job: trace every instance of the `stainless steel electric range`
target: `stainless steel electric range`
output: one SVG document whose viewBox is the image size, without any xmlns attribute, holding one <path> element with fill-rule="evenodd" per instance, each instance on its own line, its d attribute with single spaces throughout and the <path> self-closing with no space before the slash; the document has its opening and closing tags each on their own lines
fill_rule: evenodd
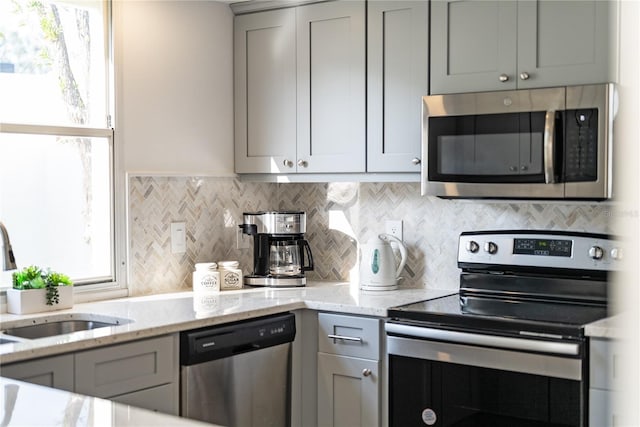
<svg viewBox="0 0 640 427">
<path fill-rule="evenodd" d="M 570 232 L 510 230 L 461 233 L 459 238 L 458 265 L 461 269 L 459 294 L 392 308 L 386 326 L 389 361 L 390 426 L 459 426 L 489 427 L 587 426 L 588 344 L 584 332 L 585 325 L 608 316 L 608 274 L 621 268 L 622 251 L 617 240 L 601 234 Z"/>
</svg>

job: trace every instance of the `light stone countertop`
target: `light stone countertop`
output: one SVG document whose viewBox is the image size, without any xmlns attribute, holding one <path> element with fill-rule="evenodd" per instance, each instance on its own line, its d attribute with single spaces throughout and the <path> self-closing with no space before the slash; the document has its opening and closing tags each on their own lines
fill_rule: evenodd
<svg viewBox="0 0 640 427">
<path fill-rule="evenodd" d="M 97 346 L 139 339 L 292 310 L 305 308 L 350 314 L 386 317 L 388 308 L 417 301 L 436 298 L 454 293 L 450 290 L 404 289 L 382 292 L 364 292 L 347 283 L 313 282 L 302 288 L 252 288 L 204 296 L 186 292 L 77 304 L 71 309 L 34 315 L 0 314 L 0 328 L 4 329 L 10 326 L 73 318 L 103 320 L 114 318 L 133 320 L 122 325 L 11 344 L 0 345 L 0 361 L 6 363 L 86 349 Z M 0 377 L 0 395 L 4 410 L 1 416 L 6 425 L 37 425 L 90 427 L 97 426 L 137 426 L 144 425 L 186 427 L 205 425 L 196 421 L 150 411 L 106 400 L 40 386 Z M 619 333 L 619 318 L 607 318 L 587 326 L 586 335 L 596 337 L 617 338 Z M 37 402 L 41 410 L 33 411 L 33 401 Z"/>
<path fill-rule="evenodd" d="M 452 290 L 436 290 L 405 288 L 393 291 L 365 292 L 348 283 L 312 282 L 305 287 L 297 288 L 254 288 L 203 295 L 186 292 L 118 299 L 89 303 L 77 304 L 71 309 L 28 315 L 0 314 L 0 329 L 49 321 L 73 319 L 90 320 L 110 320 L 114 318 L 124 320 L 120 325 L 50 337 L 0 345 L 0 360 L 3 364 L 58 354 L 79 351 L 95 347 L 167 334 L 304 308 L 350 314 L 385 317 L 390 307 L 452 294 Z"/>
<path fill-rule="evenodd" d="M 5 426 L 92 427 L 164 426 L 181 427 L 201 427 L 213 425 L 189 419 L 164 414 L 134 407 L 99 398 L 86 396 L 70 392 L 0 377 L 0 425 Z"/>
<path fill-rule="evenodd" d="M 624 315 L 616 315 L 591 323 L 585 327 L 585 334 L 590 337 L 595 338 L 617 339 L 621 339 L 626 336 L 625 329 Z"/>
</svg>

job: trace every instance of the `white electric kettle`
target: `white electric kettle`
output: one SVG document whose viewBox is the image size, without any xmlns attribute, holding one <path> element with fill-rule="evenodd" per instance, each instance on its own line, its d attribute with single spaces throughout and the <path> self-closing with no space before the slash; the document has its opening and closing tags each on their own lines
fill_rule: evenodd
<svg viewBox="0 0 640 427">
<path fill-rule="evenodd" d="M 362 290 L 392 290 L 397 289 L 397 282 L 400 278 L 400 274 L 406 263 L 407 254 L 405 245 L 397 238 L 388 234 L 379 234 L 375 239 L 363 245 L 361 249 L 360 272 L 360 286 Z M 401 259 L 398 265 L 393 249 L 391 245 L 391 241 L 396 242 L 400 251 Z"/>
</svg>

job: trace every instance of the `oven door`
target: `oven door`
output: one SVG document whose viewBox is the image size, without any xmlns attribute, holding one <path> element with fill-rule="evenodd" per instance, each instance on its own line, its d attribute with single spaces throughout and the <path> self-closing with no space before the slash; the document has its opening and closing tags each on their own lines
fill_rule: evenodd
<svg viewBox="0 0 640 427">
<path fill-rule="evenodd" d="M 500 427 L 585 426 L 587 392 L 583 359 L 583 344 L 504 337 L 427 328 L 387 323 L 387 344 L 389 356 L 389 426 L 426 426 L 451 427 L 455 426 Z"/>
</svg>

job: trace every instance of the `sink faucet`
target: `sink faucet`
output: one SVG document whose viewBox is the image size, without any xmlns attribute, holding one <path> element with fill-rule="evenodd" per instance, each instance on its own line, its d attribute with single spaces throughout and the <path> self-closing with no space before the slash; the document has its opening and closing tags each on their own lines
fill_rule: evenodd
<svg viewBox="0 0 640 427">
<path fill-rule="evenodd" d="M 3 253 L 3 269 L 4 271 L 17 269 L 15 259 L 9 238 L 6 228 L 2 222 L 0 222 L 0 237 L 2 241 Z"/>
</svg>

